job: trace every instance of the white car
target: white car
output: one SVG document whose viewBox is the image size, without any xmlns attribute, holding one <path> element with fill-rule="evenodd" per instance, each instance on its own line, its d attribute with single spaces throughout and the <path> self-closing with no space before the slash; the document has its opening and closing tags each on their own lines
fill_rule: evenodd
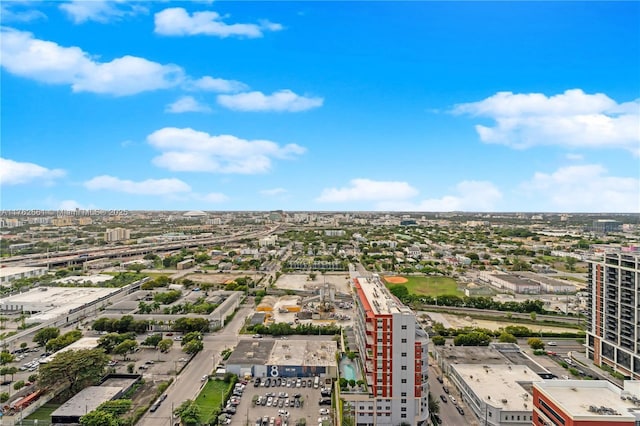
<svg viewBox="0 0 640 426">
<path fill-rule="evenodd" d="M 322 415 L 328 415 L 330 412 L 330 410 L 326 408 L 322 408 L 319 410 L 319 414 Z"/>
<path fill-rule="evenodd" d="M 202 375 L 201 381 L 207 381 L 209 377 L 208 375 L 204 375 L 203 377 Z"/>
<path fill-rule="evenodd" d="M 546 344 L 549 346 L 557 346 L 557 343 L 553 341 L 551 341 Z"/>
</svg>

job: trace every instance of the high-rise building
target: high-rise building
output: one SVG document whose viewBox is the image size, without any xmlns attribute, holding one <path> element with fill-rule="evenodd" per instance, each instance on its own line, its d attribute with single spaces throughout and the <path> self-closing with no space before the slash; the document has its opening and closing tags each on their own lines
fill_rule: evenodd
<svg viewBox="0 0 640 426">
<path fill-rule="evenodd" d="M 362 363 L 362 375 L 367 386 L 365 394 L 343 394 L 357 426 L 404 425 L 420 425 L 428 420 L 428 336 L 416 321 L 415 314 L 390 293 L 377 275 L 368 278 L 360 277 L 354 278 L 355 301 L 357 314 L 354 323 L 354 332 Z"/>
<path fill-rule="evenodd" d="M 107 229 L 104 235 L 104 240 L 107 242 L 113 242 L 126 240 L 130 239 L 130 230 L 122 228 L 116 228 L 112 229 Z"/>
<path fill-rule="evenodd" d="M 602 260 L 589 262 L 587 333 L 587 356 L 600 366 L 607 365 L 623 375 L 640 380 L 640 254 L 636 253 L 615 252 L 605 254 Z"/>
<path fill-rule="evenodd" d="M 599 234 L 606 234 L 612 232 L 621 232 L 622 223 L 615 220 L 607 219 L 600 219 L 598 220 L 594 220 L 592 224 L 592 232 Z"/>
</svg>

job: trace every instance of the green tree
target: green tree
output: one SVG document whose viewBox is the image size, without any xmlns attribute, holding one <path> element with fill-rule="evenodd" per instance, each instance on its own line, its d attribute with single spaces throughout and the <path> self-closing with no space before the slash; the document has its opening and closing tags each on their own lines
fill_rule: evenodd
<svg viewBox="0 0 640 426">
<path fill-rule="evenodd" d="M 135 364 L 131 363 L 127 365 L 127 371 L 129 374 L 133 374 L 134 372 Z"/>
<path fill-rule="evenodd" d="M 183 351 L 188 354 L 194 354 L 202 350 L 203 349 L 203 345 L 202 341 L 198 340 L 191 340 L 183 347 Z"/>
<path fill-rule="evenodd" d="M 183 424 L 190 425 L 194 425 L 198 423 L 200 412 L 198 405 L 193 400 L 187 399 L 175 409 L 174 412 L 181 420 Z"/>
<path fill-rule="evenodd" d="M 80 426 L 119 426 L 119 423 L 116 417 L 111 413 L 99 410 L 94 410 L 81 417 L 80 418 Z"/>
<path fill-rule="evenodd" d="M 527 340 L 528 345 L 533 349 L 544 349 L 545 345 L 543 341 L 539 338 L 532 337 Z"/>
<path fill-rule="evenodd" d="M 7 392 L 4 392 L 0 393 L 0 403 L 4 403 L 9 400 L 10 396 L 11 395 Z"/>
<path fill-rule="evenodd" d="M 163 339 L 158 343 L 157 347 L 160 352 L 165 353 L 169 351 L 173 345 L 173 340 L 169 339 Z"/>
<path fill-rule="evenodd" d="M 30 376 L 29 374 L 28 380 L 29 382 L 34 383 L 37 381 L 38 377 L 38 375 L 36 374 L 31 374 Z"/>
<path fill-rule="evenodd" d="M 3 351 L 1 352 L 0 353 L 0 365 L 5 365 L 7 364 L 15 361 L 15 356 L 11 354 L 7 351 Z"/>
<path fill-rule="evenodd" d="M 536 321 L 537 316 L 536 312 L 531 312 L 530 315 L 530 317 L 532 321 Z"/>
<path fill-rule="evenodd" d="M 35 334 L 33 338 L 33 342 L 36 342 L 40 346 L 45 346 L 48 341 L 52 339 L 57 338 L 60 334 L 60 330 L 55 327 L 48 327 L 40 330 Z"/>
<path fill-rule="evenodd" d="M 442 346 L 445 344 L 446 340 L 446 339 L 444 336 L 436 335 L 434 336 L 433 336 L 431 340 L 435 346 Z"/>
<path fill-rule="evenodd" d="M 124 360 L 125 359 L 127 354 L 129 353 L 138 346 L 138 345 L 137 341 L 129 339 L 127 339 L 120 343 L 113 349 L 113 353 L 117 355 L 122 355 Z"/>
<path fill-rule="evenodd" d="M 517 343 L 517 338 L 513 335 L 509 333 L 505 332 L 502 332 L 499 337 L 499 342 L 504 343 Z"/>
<path fill-rule="evenodd" d="M 431 392 L 429 392 L 428 397 L 428 405 L 429 413 L 432 415 L 437 414 L 441 411 L 440 410 L 439 402 L 434 398 L 433 397 Z"/>
<path fill-rule="evenodd" d="M 19 390 L 23 388 L 25 386 L 25 382 L 22 380 L 15 382 L 13 386 L 15 390 Z"/>
<path fill-rule="evenodd" d="M 575 267 L 577 262 L 577 259 L 572 257 L 566 257 L 565 260 L 565 264 L 566 268 L 570 271 L 575 271 Z"/>
<path fill-rule="evenodd" d="M 40 379 L 39 383 L 42 388 L 47 388 L 63 386 L 62 396 L 67 398 L 74 395 L 86 387 L 98 383 L 104 372 L 109 359 L 107 355 L 100 349 L 83 349 L 75 351 L 66 351 L 59 353 L 49 362 L 40 366 L 39 373 Z"/>
<path fill-rule="evenodd" d="M 142 345 L 156 347 L 162 339 L 162 334 L 160 333 L 156 333 L 152 335 L 147 337 L 142 343 Z"/>
<path fill-rule="evenodd" d="M 136 273 L 140 273 L 146 267 L 144 264 L 140 263 L 135 263 L 127 265 L 126 269 L 132 271 L 133 271 Z"/>
</svg>

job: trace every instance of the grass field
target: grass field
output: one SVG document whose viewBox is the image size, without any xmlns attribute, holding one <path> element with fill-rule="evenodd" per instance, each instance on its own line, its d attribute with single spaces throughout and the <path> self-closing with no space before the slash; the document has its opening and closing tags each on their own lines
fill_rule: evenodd
<svg viewBox="0 0 640 426">
<path fill-rule="evenodd" d="M 26 420 L 34 420 L 45 421 L 49 422 L 51 419 L 51 414 L 62 405 L 60 404 L 47 403 L 38 409 L 33 413 L 26 418 Z"/>
<path fill-rule="evenodd" d="M 458 290 L 456 281 L 451 278 L 445 277 L 425 277 L 407 276 L 405 277 L 408 281 L 404 284 L 398 284 L 406 286 L 411 294 L 432 296 L 451 295 L 463 296 L 464 292 Z"/>
<path fill-rule="evenodd" d="M 197 397 L 195 401 L 200 410 L 200 419 L 201 423 L 205 423 L 210 420 L 209 418 L 215 409 L 221 406 L 223 394 L 229 388 L 230 384 L 220 380 L 209 380 L 205 385 Z"/>
</svg>

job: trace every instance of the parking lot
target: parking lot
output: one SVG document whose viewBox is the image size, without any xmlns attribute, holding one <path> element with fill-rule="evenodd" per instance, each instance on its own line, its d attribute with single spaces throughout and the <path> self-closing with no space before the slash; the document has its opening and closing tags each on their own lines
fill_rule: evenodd
<svg viewBox="0 0 640 426">
<path fill-rule="evenodd" d="M 247 383 L 242 394 L 236 401 L 236 413 L 231 416 L 231 426 L 245 426 L 248 420 L 250 425 L 271 426 L 277 425 L 282 426 L 295 426 L 300 419 L 304 419 L 307 426 L 315 425 L 329 426 L 333 425 L 330 396 L 326 396 L 324 405 L 320 406 L 322 381 L 320 379 L 318 388 L 314 388 L 314 376 L 304 378 L 258 378 Z"/>
</svg>

